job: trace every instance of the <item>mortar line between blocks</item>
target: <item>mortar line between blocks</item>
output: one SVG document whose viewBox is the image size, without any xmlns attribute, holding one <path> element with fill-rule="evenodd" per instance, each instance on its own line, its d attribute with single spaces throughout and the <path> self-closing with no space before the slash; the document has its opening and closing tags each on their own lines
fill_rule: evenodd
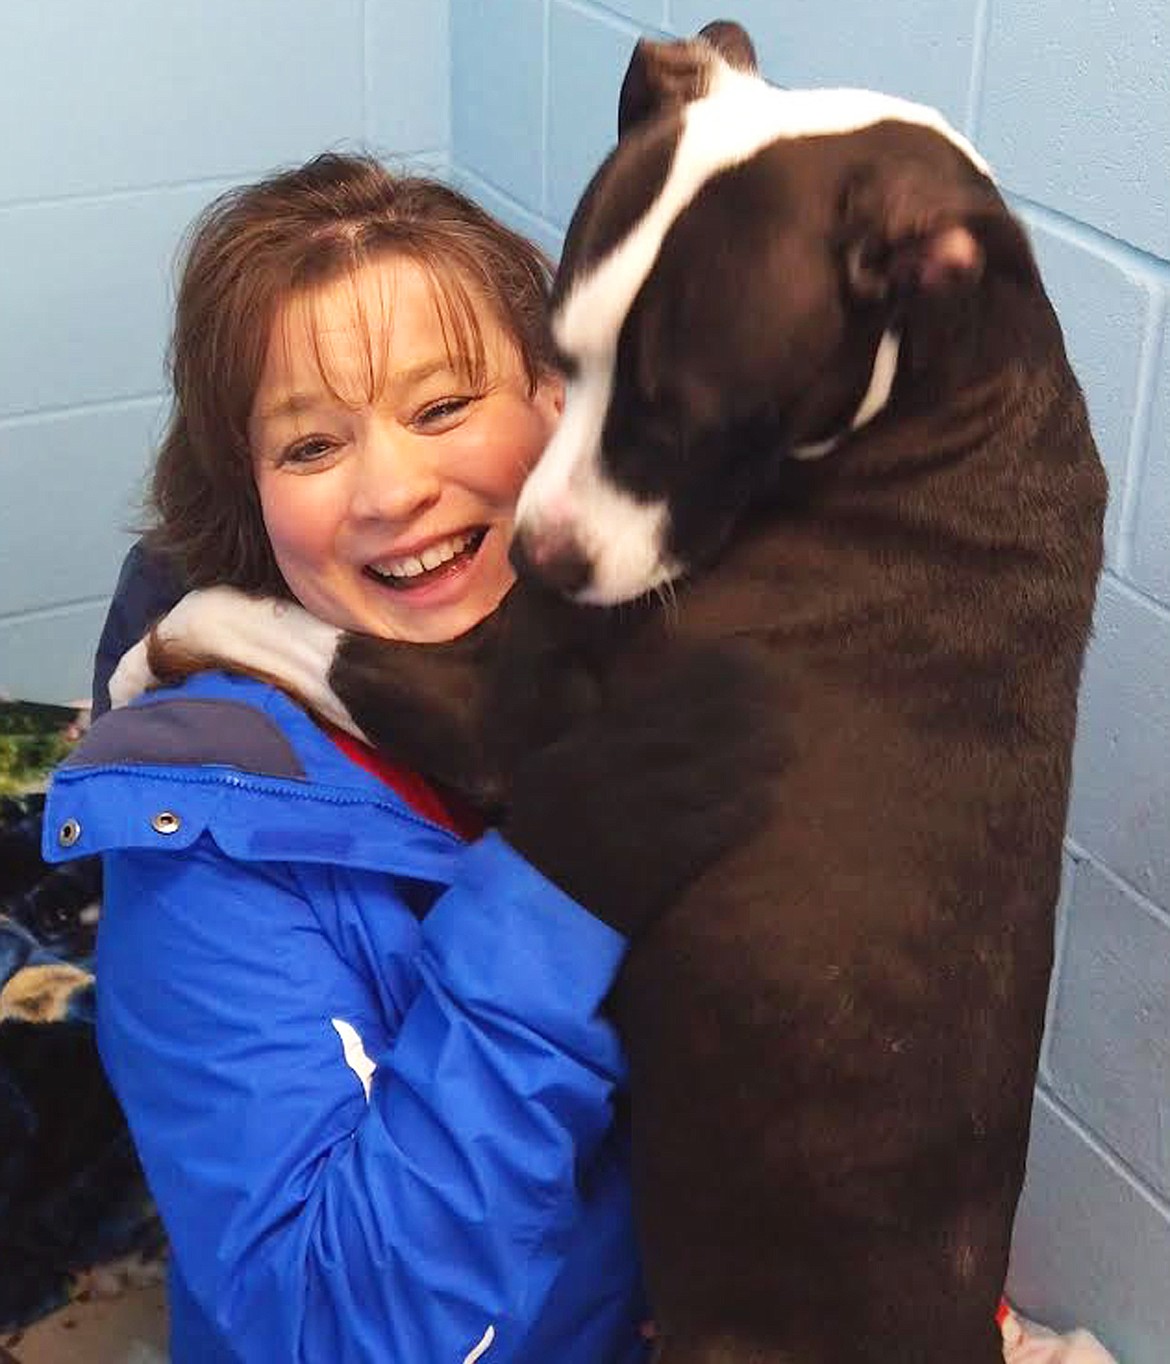
<svg viewBox="0 0 1170 1364">
<path fill-rule="evenodd" d="M 1069 867 L 1067 882 L 1062 874 L 1054 925 L 1052 966 L 1045 1012 L 1045 1021 L 1038 1067 L 1040 1077 L 1051 1084 L 1050 1052 L 1052 1045 L 1057 997 L 1061 988 L 1070 910 L 1079 871 L 1079 860 L 1067 847 L 1062 849 L 1062 872 L 1064 864 Z"/>
<path fill-rule="evenodd" d="M 1170 607 L 1138 587 L 1117 575 L 1115 571 L 1107 568 L 1102 576 L 1102 581 L 1108 580 L 1109 585 L 1129 602 L 1139 605 L 1148 610 L 1161 622 L 1170 625 Z"/>
<path fill-rule="evenodd" d="M 1062 239 L 1089 250 L 1123 270 L 1136 273 L 1149 282 L 1163 287 L 1170 283 L 1170 260 L 1026 195 L 1003 184 L 1001 190 L 1016 213 L 1024 211 L 1040 225 Z"/>
<path fill-rule="evenodd" d="M 986 70 L 986 55 L 992 0 L 977 0 L 974 19 L 971 65 L 965 114 L 965 132 L 973 144 L 978 145 L 979 126 L 981 119 Z"/>
<path fill-rule="evenodd" d="M 551 48 L 552 0 L 544 0 L 543 15 L 540 156 L 540 214 L 545 217 L 549 211 L 549 162 L 551 91 Z"/>
<path fill-rule="evenodd" d="M 564 8 L 570 9 L 583 16 L 592 18 L 624 33 L 635 41 L 647 34 L 647 26 L 625 14 L 611 9 L 599 0 L 558 0 Z"/>
<path fill-rule="evenodd" d="M 516 198 L 514 194 L 499 185 L 481 172 L 461 164 L 457 164 L 453 167 L 463 179 L 481 187 L 504 202 L 512 209 L 552 232 L 563 233 L 564 229 L 556 224 L 543 213 L 535 210 L 529 205 Z"/>
<path fill-rule="evenodd" d="M 1066 837 L 1065 842 L 1068 853 L 1078 863 L 1087 863 L 1116 889 L 1124 894 L 1157 921 L 1170 928 L 1170 908 L 1164 907 L 1070 837 Z"/>
<path fill-rule="evenodd" d="M 371 64 L 370 59 L 370 17 L 368 0 L 360 0 L 361 60 L 362 85 L 361 96 L 361 123 L 363 134 L 363 143 L 368 147 L 372 139 L 372 132 L 370 122 L 371 100 L 370 95 Z"/>
<path fill-rule="evenodd" d="M 0 629 L 15 625 L 21 625 L 68 616 L 81 609 L 108 605 L 111 597 L 111 591 L 103 594 L 75 599 L 63 602 L 56 602 L 46 606 L 35 607 L 0 615 Z"/>
<path fill-rule="evenodd" d="M 1037 1086 L 1038 1097 L 1069 1126 L 1077 1137 L 1119 1178 L 1139 1197 L 1143 1199 L 1164 1221 L 1170 1222 L 1170 1199 L 1149 1183 L 1147 1177 L 1130 1166 L 1128 1162 L 1087 1125 L 1084 1119 L 1065 1103 L 1046 1081 Z"/>
<path fill-rule="evenodd" d="M 1167 311 L 1165 293 L 1156 293 L 1148 310 L 1138 369 L 1134 413 L 1126 456 L 1124 482 L 1120 492 L 1116 554 L 1116 572 L 1131 581 L 1140 495 L 1150 444 L 1157 385 L 1162 358 L 1164 327 Z"/>
<path fill-rule="evenodd" d="M 66 405 L 29 409 L 0 415 L 0 432 L 42 422 L 95 415 L 157 404 L 167 396 L 162 390 L 140 394 L 135 394 Z"/>
<path fill-rule="evenodd" d="M 0 215 L 27 212 L 52 207 L 102 205 L 158 193 L 178 193 L 190 190 L 205 190 L 214 195 L 244 184 L 270 171 L 272 167 L 260 167 L 231 173 L 173 181 L 154 181 L 139 185 L 119 186 L 99 191 L 85 190 L 6 200 L 0 199 Z"/>
</svg>

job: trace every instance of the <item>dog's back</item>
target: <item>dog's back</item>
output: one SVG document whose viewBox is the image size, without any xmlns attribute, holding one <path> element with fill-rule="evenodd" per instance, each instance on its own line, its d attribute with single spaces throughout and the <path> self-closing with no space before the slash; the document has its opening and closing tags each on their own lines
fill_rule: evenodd
<svg viewBox="0 0 1170 1364">
<path fill-rule="evenodd" d="M 795 506 L 733 547 L 723 562 L 684 593 L 673 631 L 753 640 L 775 683 L 775 716 L 788 754 L 769 827 L 702 881 L 626 964 L 615 1006 L 631 1054 L 638 1192 L 653 1294 L 668 1333 L 663 1360 L 690 1360 L 688 1341 L 716 1341 L 733 1321 L 745 1339 L 789 1350 L 757 1357 L 806 1361 L 993 1360 L 1000 1350 L 993 1320 L 1022 1173 L 1049 970 L 1079 673 L 1099 563 L 1103 481 L 1080 399 L 1056 336 L 1049 360 L 969 398 L 970 412 L 926 412 L 888 423 L 839 452 L 837 468 L 805 468 Z M 725 1343 L 695 1360 L 758 1358 Z"/>
</svg>

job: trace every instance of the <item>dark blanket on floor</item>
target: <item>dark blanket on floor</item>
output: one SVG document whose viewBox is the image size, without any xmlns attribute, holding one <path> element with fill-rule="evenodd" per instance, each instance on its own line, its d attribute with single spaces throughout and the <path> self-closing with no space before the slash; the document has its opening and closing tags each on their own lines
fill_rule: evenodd
<svg viewBox="0 0 1170 1364">
<path fill-rule="evenodd" d="M 78 735 L 76 713 L 56 707 L 0 702 L 0 1331 L 24 1325 L 65 1302 L 75 1273 L 129 1253 L 157 1253 L 162 1238 L 124 1119 L 104 1077 L 95 1045 L 92 958 L 101 885 L 100 863 L 93 859 L 49 870 L 39 856 L 43 799 L 36 788 Z"/>
</svg>

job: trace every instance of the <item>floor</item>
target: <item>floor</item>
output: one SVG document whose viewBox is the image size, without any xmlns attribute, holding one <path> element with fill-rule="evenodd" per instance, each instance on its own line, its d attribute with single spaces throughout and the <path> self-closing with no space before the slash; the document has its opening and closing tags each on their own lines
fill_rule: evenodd
<svg viewBox="0 0 1170 1364">
<path fill-rule="evenodd" d="M 143 1287 L 128 1287 L 115 1298 L 87 1294 L 17 1335 L 0 1339 L 0 1364 L 166 1364 L 167 1323 L 165 1289 L 161 1283 Z"/>
</svg>

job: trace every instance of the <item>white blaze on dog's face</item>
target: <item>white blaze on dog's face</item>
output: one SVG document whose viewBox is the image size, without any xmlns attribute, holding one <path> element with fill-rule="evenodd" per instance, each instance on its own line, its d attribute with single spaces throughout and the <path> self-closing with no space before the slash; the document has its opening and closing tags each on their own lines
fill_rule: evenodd
<svg viewBox="0 0 1170 1364">
<path fill-rule="evenodd" d="M 768 477 L 778 454 L 820 454 L 886 406 L 895 378 L 898 337 L 888 324 L 907 268 L 924 277 L 924 256 L 940 281 L 955 273 L 977 274 L 983 258 L 973 235 L 952 216 L 912 223 L 913 265 L 861 220 L 884 212 L 877 167 L 901 148 L 909 157 L 911 181 L 935 181 L 952 198 L 993 193 L 982 158 L 934 110 L 864 90 L 785 91 L 770 86 L 746 66 L 743 46 L 731 52 L 733 66 L 704 40 L 683 44 L 640 44 L 623 87 L 620 143 L 592 181 L 570 227 L 553 297 L 552 329 L 568 378 L 563 419 L 520 497 L 516 518 L 518 558 L 529 571 L 583 603 L 614 604 L 646 593 L 713 556 Z"/>
</svg>

